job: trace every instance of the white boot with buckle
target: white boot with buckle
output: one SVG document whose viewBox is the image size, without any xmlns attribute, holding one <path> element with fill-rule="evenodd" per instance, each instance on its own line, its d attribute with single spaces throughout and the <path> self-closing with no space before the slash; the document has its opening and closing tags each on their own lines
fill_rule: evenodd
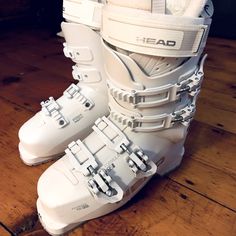
<svg viewBox="0 0 236 236">
<path fill-rule="evenodd" d="M 45 229 L 52 235 L 63 234 L 85 221 L 105 215 L 119 208 L 132 198 L 155 174 L 164 175 L 180 165 L 184 152 L 184 144 L 190 123 L 194 115 L 196 107 L 196 100 L 200 90 L 203 77 L 203 67 L 206 56 L 201 55 L 204 49 L 208 35 L 213 9 L 211 1 L 201 0 L 182 0 L 132 1 L 110 0 L 103 9 L 102 34 L 103 40 L 103 51 L 108 85 L 110 116 L 99 118 L 94 124 L 92 133 L 82 141 L 78 140 L 70 144 L 66 150 L 66 155 L 59 160 L 46 170 L 40 178 L 38 184 L 38 196 L 37 207 L 40 220 Z M 209 7 L 205 7 L 206 3 Z"/>
<path fill-rule="evenodd" d="M 66 43 L 64 43 L 64 52 L 65 56 L 71 58 L 76 64 L 73 68 L 73 75 L 74 79 L 80 82 L 77 84 L 72 84 L 66 89 L 61 97 L 56 100 L 51 96 L 48 100 L 41 103 L 42 109 L 22 126 L 19 132 L 19 140 L 20 138 L 19 149 L 21 158 L 26 165 L 36 165 L 61 156 L 63 155 L 65 149 L 70 142 L 79 138 L 83 139 L 91 132 L 91 128 L 96 119 L 101 116 L 109 114 L 108 109 L 108 99 L 106 83 L 106 75 L 104 71 L 101 38 L 99 32 L 101 24 L 101 13 L 103 4 L 96 1 L 83 0 L 75 1 L 64 0 L 63 15 L 67 22 L 62 22 L 62 30 L 65 37 Z"/>
</svg>

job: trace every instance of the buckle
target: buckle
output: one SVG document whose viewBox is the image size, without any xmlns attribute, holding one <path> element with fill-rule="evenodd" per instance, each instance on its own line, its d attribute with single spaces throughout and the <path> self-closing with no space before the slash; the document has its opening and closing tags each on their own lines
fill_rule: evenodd
<svg viewBox="0 0 236 236">
<path fill-rule="evenodd" d="M 196 111 L 196 105 L 193 103 L 180 110 L 175 112 L 171 115 L 173 115 L 172 123 L 181 122 L 182 124 L 187 126 L 193 118 L 194 115 Z"/>
<path fill-rule="evenodd" d="M 98 164 L 92 154 L 83 143 L 79 140 L 77 141 L 72 143 L 68 145 L 68 147 L 65 151 L 65 152 L 70 159 L 70 160 L 75 167 L 77 169 L 85 176 L 93 175 L 98 167 Z"/>
<path fill-rule="evenodd" d="M 130 142 L 121 130 L 114 125 L 108 118 L 104 117 L 102 117 L 95 121 L 95 125 L 92 127 L 93 129 L 99 136 L 102 140 L 110 149 L 114 150 L 118 153 L 122 153 L 124 151 L 121 147 L 122 145 L 126 145 L 126 146 L 130 144 Z M 110 138 L 108 136 L 106 133 L 106 128 L 109 127 L 114 133 L 114 137 Z"/>
<path fill-rule="evenodd" d="M 75 95 L 79 93 L 80 89 L 77 85 L 73 84 L 71 84 L 63 93 L 67 98 L 71 99 L 75 97 Z"/>
<path fill-rule="evenodd" d="M 64 48 L 63 49 L 63 50 L 65 57 L 70 58 L 74 61 L 78 62 L 91 62 L 93 59 L 93 55 L 91 50 L 87 47 L 71 47 L 66 44 L 68 43 L 63 43 Z"/>
<path fill-rule="evenodd" d="M 132 90 L 131 92 L 122 90 L 123 89 L 116 87 L 118 86 L 113 85 L 111 81 L 108 81 L 109 91 L 111 95 L 119 100 L 132 104 L 134 108 L 140 107 L 138 108 L 155 107 L 161 105 L 177 100 L 178 96 L 177 93 L 177 87 L 171 84 L 151 89 L 148 89 L 141 91 Z M 157 98 L 153 101 L 147 101 L 147 97 L 151 97 L 154 96 Z"/>
<path fill-rule="evenodd" d="M 116 102 L 111 100 L 110 103 L 111 109 L 110 116 L 115 120 L 120 123 L 129 127 L 134 131 L 137 132 L 154 132 L 165 129 L 171 128 L 177 122 L 181 122 L 185 125 L 188 125 L 193 117 L 196 109 L 196 103 L 194 98 L 192 102 L 190 105 L 188 105 L 182 109 L 169 114 L 167 113 L 151 116 L 139 116 L 135 114 L 134 113 L 131 117 L 129 113 L 125 113 L 125 110 L 120 107 Z"/>
<path fill-rule="evenodd" d="M 63 48 L 64 46 L 63 50 L 65 57 L 73 59 L 75 59 L 74 52 L 74 50 L 70 47 L 67 46 L 67 43 L 63 43 Z"/>
<path fill-rule="evenodd" d="M 80 87 L 74 84 L 71 84 L 63 93 L 68 99 L 72 99 L 75 98 L 83 105 L 84 105 L 85 110 L 90 110 L 94 107 L 94 103 L 90 100 L 85 97 L 81 92 L 80 94 Z"/>
<path fill-rule="evenodd" d="M 73 65 L 75 66 L 72 66 L 73 71 L 72 69 L 72 75 L 75 80 L 82 81 L 83 80 L 83 76 L 80 69 L 79 69 L 77 65 Z"/>
<path fill-rule="evenodd" d="M 192 76 L 188 79 L 181 82 L 177 84 L 178 91 L 177 94 L 181 94 L 187 92 L 188 92 L 191 97 L 195 97 L 199 93 L 203 79 L 204 79 L 204 73 L 203 68 L 205 61 L 207 57 L 207 55 L 204 55 L 203 58 L 202 58 L 199 66 Z"/>
<path fill-rule="evenodd" d="M 72 70 L 72 75 L 75 80 L 82 81 L 86 83 L 97 83 L 101 81 L 102 80 L 100 72 L 97 69 L 93 68 L 80 68 L 76 65 L 72 67 L 73 71 Z"/>
<path fill-rule="evenodd" d="M 68 145 L 68 148 L 64 151 L 70 160 L 73 166 L 86 177 L 88 177 L 87 186 L 89 190 L 98 201 L 105 203 L 112 203 L 120 201 L 123 197 L 123 191 L 120 187 L 111 177 L 107 172 L 107 170 L 103 169 L 98 170 L 99 166 L 95 159 L 93 155 L 82 142 L 79 140 Z"/>
<path fill-rule="evenodd" d="M 54 111 L 58 111 L 60 108 L 59 104 L 55 101 L 53 97 L 49 97 L 49 99 L 45 101 L 43 101 L 40 103 L 42 108 L 42 112 L 43 111 L 45 115 L 50 116 L 51 116 L 51 115 Z"/>
<path fill-rule="evenodd" d="M 115 182 L 107 172 L 105 169 L 100 169 L 92 178 L 88 180 L 88 188 L 90 191 L 99 202 L 106 203 L 113 203 L 121 201 L 123 197 L 124 193 L 120 186 Z"/>
<path fill-rule="evenodd" d="M 109 197 L 113 196 L 114 194 L 110 185 L 111 181 L 112 183 L 112 178 L 107 174 L 106 170 L 102 169 L 100 170 L 99 170 L 97 174 L 92 177 L 94 178 L 92 178 L 88 181 L 88 185 L 92 192 L 96 194 L 100 193 L 98 192 L 103 192 L 105 194 Z"/>
<path fill-rule="evenodd" d="M 40 103 L 42 108 L 42 112 L 47 116 L 51 117 L 56 122 L 54 122 L 57 127 L 62 128 L 69 124 L 69 123 L 63 116 L 60 112 L 60 108 L 59 104 L 55 101 L 53 97 L 50 97 L 49 99 Z"/>
<path fill-rule="evenodd" d="M 136 147 L 133 152 L 129 151 L 129 150 L 127 146 L 123 145 L 120 147 L 128 154 L 127 161 L 128 165 L 133 172 L 134 172 L 136 176 L 140 178 L 145 177 L 151 176 L 155 174 L 157 169 L 157 167 L 155 163 L 152 161 L 148 159 L 150 158 L 146 155 L 144 153 L 140 148 Z"/>
<path fill-rule="evenodd" d="M 130 91 L 126 91 L 120 88 L 111 81 L 108 81 L 109 92 L 112 96 L 118 100 L 132 104 L 134 108 L 143 108 L 154 107 L 178 100 L 182 93 L 189 93 L 190 97 L 195 97 L 199 93 L 200 89 L 204 76 L 203 67 L 205 60 L 207 56 L 205 55 L 201 60 L 199 67 L 195 71 L 191 76 L 175 84 L 170 84 L 150 89 L 147 89 L 138 91 L 134 90 Z M 153 97 L 152 102 L 149 98 Z"/>
</svg>

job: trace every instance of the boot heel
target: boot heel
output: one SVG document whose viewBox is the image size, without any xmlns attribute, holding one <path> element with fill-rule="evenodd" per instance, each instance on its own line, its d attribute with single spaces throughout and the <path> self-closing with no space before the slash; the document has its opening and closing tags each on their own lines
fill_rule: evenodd
<svg viewBox="0 0 236 236">
<path fill-rule="evenodd" d="M 172 171 L 178 168 L 180 165 L 182 161 L 185 150 L 182 144 L 180 145 L 178 145 L 165 155 L 163 156 L 161 164 L 158 165 L 157 170 L 157 174 L 161 176 L 165 176 L 166 175 Z"/>
</svg>

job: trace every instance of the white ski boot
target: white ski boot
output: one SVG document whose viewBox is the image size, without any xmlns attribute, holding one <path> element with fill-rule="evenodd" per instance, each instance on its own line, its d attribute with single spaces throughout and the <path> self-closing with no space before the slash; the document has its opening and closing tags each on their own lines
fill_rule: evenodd
<svg viewBox="0 0 236 236">
<path fill-rule="evenodd" d="M 206 4 L 206 0 L 198 1 L 170 1 L 136 1 L 139 7 L 129 5 L 129 1 L 111 0 L 103 9 L 103 16 L 102 31 L 105 65 L 108 81 L 110 116 L 99 118 L 93 127 L 94 132 L 82 141 L 72 142 L 65 151 L 66 155 L 49 167 L 39 179 L 37 208 L 40 220 L 45 229 L 52 235 L 57 235 L 65 233 L 83 222 L 110 213 L 123 205 L 133 197 L 150 179 L 155 174 L 164 175 L 180 165 L 184 152 L 184 144 L 190 122 L 195 112 L 196 100 L 199 93 L 203 77 L 203 66 L 206 56 L 201 57 L 206 41 L 211 21 L 210 17 L 198 17 Z"/>
<path fill-rule="evenodd" d="M 73 68 L 73 76 L 79 83 L 70 85 L 59 99 L 55 100 L 52 96 L 46 101 L 41 103 L 42 110 L 24 124 L 19 131 L 19 140 L 20 138 L 19 149 L 21 158 L 26 165 L 36 165 L 58 157 L 63 154 L 66 147 L 70 142 L 79 138 L 83 139 L 88 135 L 95 120 L 99 117 L 108 114 L 108 99 L 105 75 L 103 63 L 101 37 L 95 30 L 99 31 L 101 24 L 101 12 L 103 4 L 93 1 L 85 0 L 73 2 L 64 0 L 64 16 L 68 21 L 72 21 L 77 23 L 62 23 L 62 30 L 65 37 L 66 43 L 64 43 L 64 52 L 65 56 L 71 58 L 76 64 Z M 86 14 L 81 13 L 86 12 Z"/>
</svg>

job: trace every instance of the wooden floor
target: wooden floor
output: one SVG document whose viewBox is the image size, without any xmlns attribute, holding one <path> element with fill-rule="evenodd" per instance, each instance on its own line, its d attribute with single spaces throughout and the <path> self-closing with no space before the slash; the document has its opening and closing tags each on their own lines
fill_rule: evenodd
<svg viewBox="0 0 236 236">
<path fill-rule="evenodd" d="M 207 51 L 209 55 L 205 68 L 206 76 L 198 105 L 198 110 L 186 143 L 186 152 L 184 160 L 180 168 L 165 178 L 154 177 L 139 195 L 123 208 L 107 216 L 88 222 L 68 235 L 73 236 L 88 235 L 147 236 L 155 235 L 162 236 L 236 236 L 236 230 L 236 90 L 236 42 L 222 39 L 210 38 L 208 42 Z M 57 98 L 71 82 L 71 70 L 72 62 L 64 57 L 62 51 L 62 39 L 52 36 L 47 32 L 36 30 L 20 30 L 13 32 L 1 33 L 0 38 L 0 160 L 0 236 L 12 235 L 43 236 L 49 235 L 41 228 L 37 218 L 35 203 L 37 196 L 36 189 L 37 179 L 51 163 L 35 167 L 27 167 L 20 161 L 17 147 L 18 143 L 17 133 L 20 126 L 36 112 L 40 109 L 39 103 L 52 95 Z"/>
</svg>

